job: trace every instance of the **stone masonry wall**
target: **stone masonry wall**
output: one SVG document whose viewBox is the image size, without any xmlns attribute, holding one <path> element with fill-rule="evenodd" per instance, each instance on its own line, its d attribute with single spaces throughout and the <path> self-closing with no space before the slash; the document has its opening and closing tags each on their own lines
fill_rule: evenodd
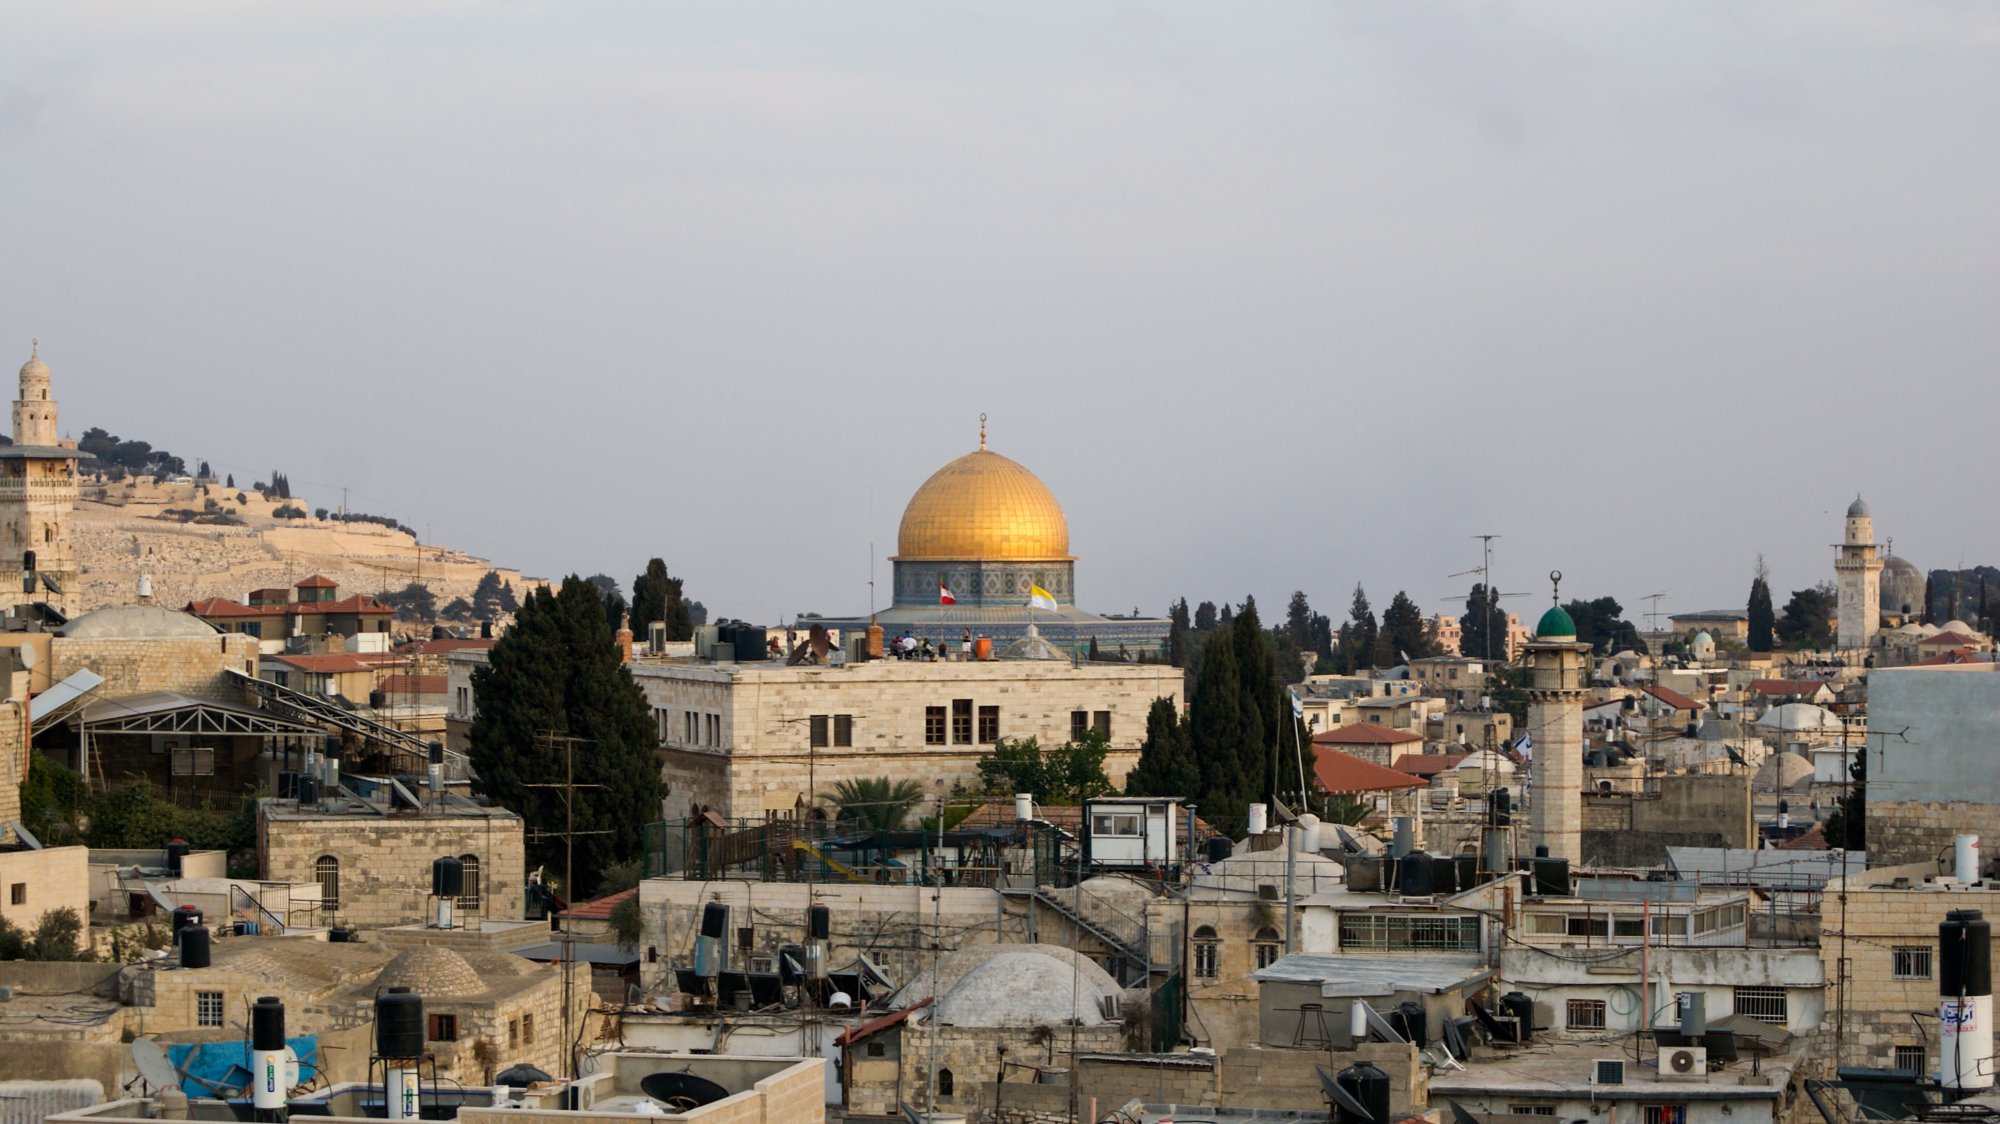
<svg viewBox="0 0 2000 1124">
<path fill-rule="evenodd" d="M 339 860 L 340 900 L 337 914 L 319 919 L 369 928 L 426 921 L 431 913 L 431 862 L 438 857 L 474 855 L 480 859 L 481 899 L 476 911 L 460 904 L 458 919 L 520 920 L 524 913 L 525 856 L 522 820 L 512 816 L 448 816 L 426 815 L 360 816 L 271 816 L 268 803 L 260 825 L 261 877 L 275 881 L 316 882 L 316 860 L 327 854 Z"/>
<path fill-rule="evenodd" d="M 155 691 L 170 691 L 232 703 L 242 704 L 242 692 L 229 683 L 222 670 L 229 667 L 255 675 L 258 643 L 251 636 L 218 634 L 212 637 L 137 639 L 73 639 L 59 636 L 52 642 L 53 676 L 57 681 L 84 667 L 104 677 L 107 683 L 97 691 L 100 697 L 110 698 Z"/>
<path fill-rule="evenodd" d="M 1948 865 L 1955 834 L 1976 833 L 1984 840 L 2000 840 L 2000 804 L 1963 802 L 1936 803 L 1922 802 L 1891 802 L 1869 799 L 1866 810 L 1868 866 L 1873 867 L 1932 861 L 1944 854 Z"/>
</svg>

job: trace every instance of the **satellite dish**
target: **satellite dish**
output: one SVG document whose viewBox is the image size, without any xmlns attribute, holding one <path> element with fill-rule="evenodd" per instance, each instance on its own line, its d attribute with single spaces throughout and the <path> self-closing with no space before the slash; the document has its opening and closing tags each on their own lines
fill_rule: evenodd
<svg viewBox="0 0 2000 1124">
<path fill-rule="evenodd" d="M 1458 1020 L 1449 1019 L 1444 1021 L 1442 1029 L 1442 1040 L 1448 1054 L 1456 1060 L 1468 1060 L 1470 1056 L 1470 1049 Z"/>
<path fill-rule="evenodd" d="M 35 647 L 24 645 L 15 650 L 17 659 L 23 669 L 31 670 L 36 666 L 37 657 Z"/>
<path fill-rule="evenodd" d="M 137 1038 L 131 1044 L 130 1052 L 135 1066 L 143 1080 L 156 1091 L 181 1086 L 181 1075 L 158 1042 L 150 1038 Z"/>
<path fill-rule="evenodd" d="M 1450 1107 L 1454 1124 L 1482 1124 L 1480 1118 L 1464 1108 L 1454 1100 L 1446 1099 Z"/>
<path fill-rule="evenodd" d="M 1314 1068 L 1321 1084 L 1323 1092 L 1331 1102 L 1343 1110 L 1356 1115 L 1363 1120 L 1374 1121 L 1373 1117 L 1366 1107 L 1338 1084 L 1336 1077 L 1328 1072 L 1325 1068 L 1316 1064 Z"/>
</svg>

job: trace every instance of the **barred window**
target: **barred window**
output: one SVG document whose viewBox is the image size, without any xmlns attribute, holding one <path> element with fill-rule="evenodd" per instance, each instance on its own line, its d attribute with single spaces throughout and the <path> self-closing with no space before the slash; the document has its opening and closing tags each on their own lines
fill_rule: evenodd
<svg viewBox="0 0 2000 1124">
<path fill-rule="evenodd" d="M 1410 951 L 1479 951 L 1480 919 L 1474 915 L 1354 913 L 1341 915 L 1339 942 L 1342 950 Z"/>
<path fill-rule="evenodd" d="M 481 907 L 480 861 L 477 855 L 465 854 L 460 857 L 463 876 L 463 891 L 459 899 L 459 908 L 476 913 Z"/>
<path fill-rule="evenodd" d="M 1089 711 L 1077 710 L 1072 712 L 1071 719 L 1070 742 L 1075 743 L 1084 741 L 1089 729 Z"/>
<path fill-rule="evenodd" d="M 1927 1058 L 1925 1048 L 1920 1045 L 1899 1045 L 1894 1047 L 1894 1065 L 1896 1069 L 1923 1073 L 1926 1068 Z"/>
<path fill-rule="evenodd" d="M 200 991 L 195 994 L 196 1004 L 196 1027 L 223 1027 L 225 1018 L 224 993 L 219 991 Z"/>
<path fill-rule="evenodd" d="M 1555 1105 L 1515 1104 L 1508 1107 L 1509 1114 L 1514 1115 L 1547 1116 L 1553 1117 L 1555 1113 Z"/>
<path fill-rule="evenodd" d="M 1213 980 L 1219 977 L 1219 940 L 1215 931 L 1211 926 L 1204 925 L 1197 928 L 1193 935 L 1193 974 L 1195 978 Z"/>
<path fill-rule="evenodd" d="M 833 743 L 835 747 L 851 747 L 853 743 L 853 716 L 847 714 L 833 715 Z"/>
<path fill-rule="evenodd" d="M 1254 938 L 1255 958 L 1256 967 L 1260 970 L 1269 966 L 1280 957 L 1282 950 L 1280 934 L 1273 928 L 1267 926 L 1259 929 Z"/>
<path fill-rule="evenodd" d="M 1893 949 L 1893 978 L 1903 980 L 1930 980 L 1933 975 L 1933 949 L 1926 946 L 1900 946 Z"/>
<path fill-rule="evenodd" d="M 340 901 L 339 868 L 338 859 L 328 854 L 317 859 L 315 865 L 315 879 L 319 884 L 321 892 L 321 908 L 329 911 L 338 910 Z"/>
<path fill-rule="evenodd" d="M 824 748 L 830 745 L 829 715 L 811 715 L 809 719 L 810 741 L 810 746 L 814 748 Z"/>
<path fill-rule="evenodd" d="M 1739 986 L 1734 989 L 1734 1012 L 1761 1021 L 1782 1025 L 1788 1021 L 1787 996 L 1784 988 L 1767 986 Z"/>
<path fill-rule="evenodd" d="M 1566 1025 L 1571 1030 L 1602 1030 L 1606 1028 L 1606 1017 L 1607 1005 L 1605 1000 L 1579 999 L 1569 999 L 1566 1005 Z"/>
</svg>

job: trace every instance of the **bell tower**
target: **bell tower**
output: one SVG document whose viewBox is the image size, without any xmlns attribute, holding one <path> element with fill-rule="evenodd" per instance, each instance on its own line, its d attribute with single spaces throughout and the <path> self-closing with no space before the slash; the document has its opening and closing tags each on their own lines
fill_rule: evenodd
<svg viewBox="0 0 2000 1124">
<path fill-rule="evenodd" d="M 49 367 L 40 359 L 37 345 L 19 372 L 19 390 L 12 412 L 12 445 L 0 449 L 0 608 L 42 601 L 68 613 L 76 608 L 79 576 L 69 526 L 78 491 L 76 450 L 61 441 Z"/>
</svg>

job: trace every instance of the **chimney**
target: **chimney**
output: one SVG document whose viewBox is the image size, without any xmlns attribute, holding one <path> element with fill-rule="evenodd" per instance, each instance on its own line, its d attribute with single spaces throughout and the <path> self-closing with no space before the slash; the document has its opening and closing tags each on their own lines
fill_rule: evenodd
<svg viewBox="0 0 2000 1124">
<path fill-rule="evenodd" d="M 622 663 L 631 664 L 634 659 L 634 634 L 628 625 L 622 624 L 616 633 L 616 641 Z"/>
</svg>

